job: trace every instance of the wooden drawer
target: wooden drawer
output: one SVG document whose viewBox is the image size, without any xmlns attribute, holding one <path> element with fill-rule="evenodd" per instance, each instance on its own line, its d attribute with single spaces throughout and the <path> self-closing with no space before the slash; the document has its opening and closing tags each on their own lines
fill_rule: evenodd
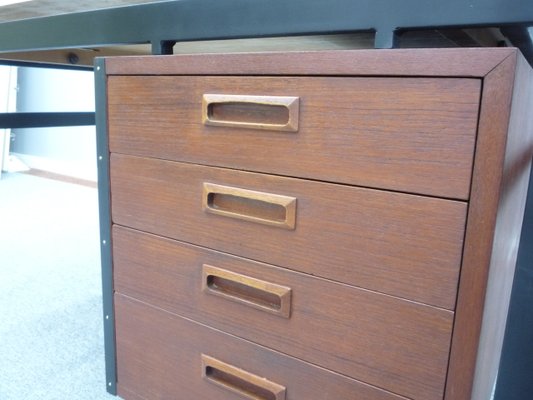
<svg viewBox="0 0 533 400">
<path fill-rule="evenodd" d="M 280 177 L 122 155 L 111 154 L 111 171 L 112 214 L 114 223 L 173 238 L 256 260 L 449 309 L 454 307 L 463 241 L 466 204 L 461 202 Z M 295 229 L 252 222 L 206 212 L 202 206 L 206 199 L 204 182 L 295 198 Z M 261 201 L 256 202 L 238 197 L 234 204 L 225 205 L 223 200 L 232 196 L 222 195 L 211 208 L 234 210 L 240 214 L 259 215 L 276 222 L 280 208 L 287 207 L 286 215 L 291 214 L 289 206 L 267 207 L 263 210 Z M 237 209 L 243 204 L 251 209 Z"/>
<path fill-rule="evenodd" d="M 399 400 L 405 398 L 362 383 L 246 341 L 152 307 L 124 296 L 115 295 L 118 381 L 118 394 L 127 398 L 154 399 L 234 400 L 242 399 L 269 400 L 283 399 L 288 400 L 348 399 L 369 400 Z M 280 387 L 285 387 L 285 397 L 274 395 L 275 390 L 262 391 L 244 383 L 250 381 L 265 385 L 265 380 L 278 386 L 277 393 L 281 393 Z M 249 389 L 256 397 L 239 395 L 216 383 L 231 382 L 230 386 Z M 243 380 L 232 379 L 228 376 L 240 373 L 231 367 L 239 368 L 246 374 Z M 212 359 L 205 359 L 202 366 L 202 355 Z M 224 370 L 229 374 L 224 376 Z M 201 376 L 207 372 L 206 377 Z"/>
<path fill-rule="evenodd" d="M 453 319 L 453 312 L 431 307 L 260 263 L 236 257 L 116 226 L 113 237 L 115 291 L 279 351 L 365 382 L 414 399 L 442 398 L 446 374 Z"/>
<path fill-rule="evenodd" d="M 307 178 L 451 198 L 468 199 L 479 106 L 481 81 L 477 79 L 449 78 L 259 77 L 136 76 L 110 76 L 108 81 L 109 139 L 110 150 L 114 152 Z M 209 108 L 201 103 L 205 94 L 287 96 L 299 98 L 299 104 L 289 112 L 286 106 L 252 105 L 234 97 L 231 103 L 216 103 L 222 100 L 214 100 L 210 109 L 214 122 L 241 121 L 252 122 L 252 127 L 212 126 L 203 123 L 202 110 Z M 279 127 L 289 122 L 289 116 L 298 123 L 297 131 L 278 131 Z M 265 130 L 265 124 L 275 130 Z"/>
</svg>

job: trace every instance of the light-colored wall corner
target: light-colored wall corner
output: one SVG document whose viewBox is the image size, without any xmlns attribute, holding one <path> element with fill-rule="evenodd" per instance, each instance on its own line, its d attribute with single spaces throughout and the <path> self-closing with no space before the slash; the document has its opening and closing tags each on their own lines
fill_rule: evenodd
<svg viewBox="0 0 533 400">
<path fill-rule="evenodd" d="M 15 154 L 31 168 L 40 169 L 51 172 L 83 179 L 96 180 L 96 134 L 94 126 L 87 127 L 70 127 L 27 129 L 19 129 L 13 130 L 14 140 L 11 144 L 11 151 Z M 29 68 L 19 68 L 18 81 L 17 112 L 57 112 L 94 111 L 94 79 L 93 72 L 53 69 Z"/>
<path fill-rule="evenodd" d="M 16 109 L 17 68 L 8 66 L 0 66 L 0 112 L 14 112 Z M 8 169 L 10 138 L 11 130 L 7 129 L 0 129 L 0 178 L 1 176 L 1 171 Z"/>
</svg>

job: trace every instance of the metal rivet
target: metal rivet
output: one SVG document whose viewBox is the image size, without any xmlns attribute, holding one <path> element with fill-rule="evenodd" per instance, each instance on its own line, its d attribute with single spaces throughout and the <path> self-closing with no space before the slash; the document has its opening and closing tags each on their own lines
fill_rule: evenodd
<svg viewBox="0 0 533 400">
<path fill-rule="evenodd" d="M 109 319 L 109 315 L 106 315 L 105 318 L 107 321 Z"/>
<path fill-rule="evenodd" d="M 112 386 L 112 382 L 109 382 L 108 385 L 109 386 L 111 387 Z"/>
<path fill-rule="evenodd" d="M 104 158 L 101 156 L 99 156 L 98 159 L 101 160 Z"/>
<path fill-rule="evenodd" d="M 100 70 L 100 66 L 97 66 L 96 69 L 97 70 L 99 71 Z"/>
<path fill-rule="evenodd" d="M 103 245 L 106 245 L 106 240 L 104 240 L 102 241 Z"/>
</svg>

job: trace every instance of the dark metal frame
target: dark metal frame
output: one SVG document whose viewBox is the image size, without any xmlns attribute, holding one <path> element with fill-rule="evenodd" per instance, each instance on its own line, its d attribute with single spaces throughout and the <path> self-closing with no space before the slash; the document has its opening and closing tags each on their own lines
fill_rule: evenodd
<svg viewBox="0 0 533 400">
<path fill-rule="evenodd" d="M 0 24 L 0 52 L 38 50 L 80 47 L 94 47 L 118 44 L 151 43 L 153 54 L 170 54 L 175 41 L 205 40 L 367 31 L 375 32 L 375 48 L 394 48 L 398 35 L 407 30 L 470 27 L 510 27 L 519 28 L 513 32 L 519 39 L 517 44 L 525 54 L 532 41 L 523 40 L 527 35 L 526 27 L 533 26 L 533 2 L 529 0 L 432 0 L 376 0 L 364 2 L 349 0 L 177 0 L 128 6 L 10 22 Z"/>
<path fill-rule="evenodd" d="M 12 66 L 23 67 L 46 68 L 47 69 L 67 69 L 72 70 L 93 71 L 93 67 L 91 66 L 78 65 L 66 64 L 55 64 L 43 62 L 36 62 L 2 59 L 1 51 L 0 53 L 0 65 Z"/>
<path fill-rule="evenodd" d="M 0 113 L 0 129 L 33 128 L 55 127 L 74 126 L 88 126 L 95 125 L 95 113 L 91 112 L 16 112 L 12 113 Z"/>
<path fill-rule="evenodd" d="M 111 244 L 110 184 L 109 179 L 109 153 L 107 135 L 107 79 L 104 59 L 95 59 L 95 83 L 96 117 L 98 184 L 101 262 L 102 274 L 103 305 L 104 337 L 107 392 L 116 395 L 116 371 L 114 313 L 113 300 L 113 278 Z"/>
</svg>

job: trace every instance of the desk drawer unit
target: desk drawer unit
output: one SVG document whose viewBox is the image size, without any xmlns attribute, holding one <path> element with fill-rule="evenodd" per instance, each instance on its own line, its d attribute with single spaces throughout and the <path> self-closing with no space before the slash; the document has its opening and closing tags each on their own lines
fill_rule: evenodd
<svg viewBox="0 0 533 400">
<path fill-rule="evenodd" d="M 516 254 L 532 151 L 532 124 L 527 112 L 532 73 L 515 49 L 427 49 L 419 50 L 197 55 L 100 59 L 97 63 L 99 166 L 108 390 L 127 399 L 238 399 L 272 400 L 353 399 L 486 400 L 495 380 Z"/>
</svg>

